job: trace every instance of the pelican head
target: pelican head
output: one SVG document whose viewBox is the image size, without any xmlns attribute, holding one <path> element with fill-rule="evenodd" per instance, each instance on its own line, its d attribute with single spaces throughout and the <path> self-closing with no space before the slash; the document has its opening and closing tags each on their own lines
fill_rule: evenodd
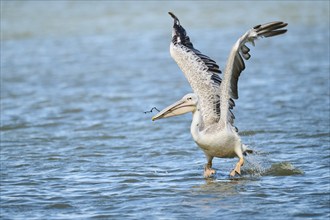
<svg viewBox="0 0 330 220">
<path fill-rule="evenodd" d="M 196 109 L 197 104 L 198 100 L 197 95 L 196 95 L 193 93 L 188 93 L 190 94 L 186 94 L 183 98 L 178 101 L 167 107 L 161 111 L 151 119 L 154 121 L 162 118 L 165 118 L 175 116 L 183 114 L 190 112 L 194 112 Z"/>
</svg>

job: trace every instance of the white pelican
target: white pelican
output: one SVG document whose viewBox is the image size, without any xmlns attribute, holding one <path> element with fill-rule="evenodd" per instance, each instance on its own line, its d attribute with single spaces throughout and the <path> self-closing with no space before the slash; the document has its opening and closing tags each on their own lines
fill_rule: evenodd
<svg viewBox="0 0 330 220">
<path fill-rule="evenodd" d="M 204 178 L 212 176 L 216 172 L 212 167 L 212 161 L 214 157 L 223 158 L 229 158 L 238 157 L 239 159 L 235 167 L 230 173 L 231 177 L 241 174 L 241 167 L 244 163 L 243 155 L 252 152 L 242 143 L 240 138 L 234 125 L 234 116 L 231 111 L 235 105 L 233 98 L 238 100 L 238 92 L 237 85 L 240 74 L 246 68 L 242 57 L 246 60 L 250 59 L 249 49 L 245 44 L 249 41 L 254 47 L 254 41 L 260 37 L 270 37 L 283 34 L 288 30 L 282 29 L 288 24 L 283 22 L 272 22 L 256 26 L 249 30 L 237 40 L 233 46 L 229 55 L 222 80 L 219 76 L 221 72 L 215 61 L 194 48 L 185 30 L 181 25 L 177 17 L 173 13 L 169 12 L 174 21 L 170 51 L 172 57 L 176 62 L 184 74 L 191 86 L 194 93 L 187 94 L 182 99 L 167 107 L 152 118 L 154 120 L 179 115 L 190 112 L 193 114 L 191 129 L 191 133 L 194 140 L 206 155 L 207 161 L 204 170 Z"/>
</svg>

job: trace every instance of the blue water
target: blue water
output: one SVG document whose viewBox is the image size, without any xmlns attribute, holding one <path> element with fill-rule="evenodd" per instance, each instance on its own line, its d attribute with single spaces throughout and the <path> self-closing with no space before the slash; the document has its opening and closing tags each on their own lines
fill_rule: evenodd
<svg viewBox="0 0 330 220">
<path fill-rule="evenodd" d="M 330 148 L 329 1 L 301 2 L 189 2 L 161 2 L 61 1 L 46 2 L 38 1 L 1 1 L 1 191 L 0 211 L 1 219 L 264 219 L 328 219 L 330 215 Z M 214 159 L 215 177 L 206 181 L 203 177 L 204 155 L 192 140 L 190 133 L 191 114 L 154 122 L 150 120 L 154 113 L 143 113 L 154 107 L 162 109 L 191 91 L 190 86 L 169 54 L 172 24 L 168 11 L 173 11 L 186 29 L 195 47 L 211 57 L 223 68 L 231 46 L 241 34 L 254 25 L 274 20 L 289 22 L 288 33 L 279 37 L 259 40 L 251 50 L 252 56 L 239 80 L 239 99 L 234 110 L 242 141 L 256 151 L 256 155 L 249 155 L 241 177 L 230 179 L 228 175 L 237 159 Z"/>
</svg>

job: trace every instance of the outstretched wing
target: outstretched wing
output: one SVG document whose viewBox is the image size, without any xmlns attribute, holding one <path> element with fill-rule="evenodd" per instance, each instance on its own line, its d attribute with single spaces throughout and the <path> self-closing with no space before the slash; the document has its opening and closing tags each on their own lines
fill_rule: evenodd
<svg viewBox="0 0 330 220">
<path fill-rule="evenodd" d="M 177 17 L 173 13 L 169 12 L 169 14 L 173 17 L 174 23 L 171 43 L 170 48 L 171 55 L 182 71 L 190 84 L 194 93 L 198 96 L 198 107 L 202 114 L 204 126 L 218 122 L 220 118 L 220 89 L 221 79 L 219 75 L 221 72 L 216 62 L 193 47 L 189 37 L 187 35 L 185 29 L 181 25 Z"/>
<path fill-rule="evenodd" d="M 287 26 L 287 23 L 281 22 L 271 22 L 262 25 L 258 25 L 249 30 L 237 40 L 232 49 L 228 58 L 224 73 L 223 80 L 220 90 L 221 90 L 220 96 L 221 98 L 220 107 L 221 105 L 221 116 L 220 121 L 224 123 L 230 122 L 233 126 L 234 117 L 230 110 L 233 108 L 233 99 L 238 99 L 238 91 L 237 86 L 239 77 L 241 73 L 245 68 L 244 60 L 248 60 L 250 57 L 249 51 L 251 50 L 246 46 L 246 42 L 250 42 L 254 46 L 254 41 L 261 37 L 270 37 L 280 35 L 285 33 L 288 31 L 285 29 L 281 29 Z"/>
</svg>

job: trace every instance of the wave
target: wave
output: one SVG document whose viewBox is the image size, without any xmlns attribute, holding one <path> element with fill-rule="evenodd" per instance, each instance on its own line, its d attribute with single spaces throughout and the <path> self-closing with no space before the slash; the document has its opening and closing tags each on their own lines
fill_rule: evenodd
<svg viewBox="0 0 330 220">
<path fill-rule="evenodd" d="M 300 169 L 296 167 L 291 163 L 289 161 L 285 161 L 273 163 L 269 166 L 269 162 L 267 161 L 261 161 L 264 160 L 268 160 L 266 159 L 261 159 L 257 157 L 252 157 L 254 158 L 248 158 L 246 163 L 246 167 L 243 167 L 242 171 L 242 175 L 259 176 L 285 176 L 302 175 L 305 173 Z"/>
</svg>

